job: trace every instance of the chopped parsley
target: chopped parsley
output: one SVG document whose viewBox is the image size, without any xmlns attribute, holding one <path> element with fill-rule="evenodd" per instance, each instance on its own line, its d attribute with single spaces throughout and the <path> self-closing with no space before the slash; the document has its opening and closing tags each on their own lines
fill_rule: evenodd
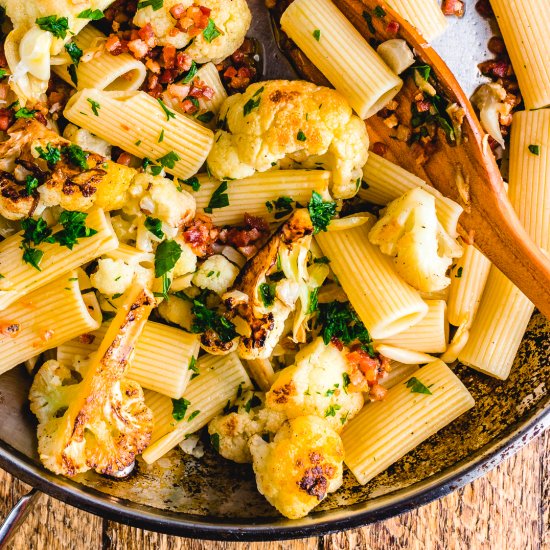
<svg viewBox="0 0 550 550">
<path fill-rule="evenodd" d="M 273 305 L 275 298 L 275 286 L 267 283 L 263 283 L 259 285 L 258 292 L 261 299 L 265 307 L 270 307 Z"/>
<path fill-rule="evenodd" d="M 182 398 L 178 399 L 172 399 L 172 417 L 178 422 L 184 419 L 187 410 L 191 403 L 186 398 Z"/>
<path fill-rule="evenodd" d="M 103 19 L 104 15 L 102 11 L 98 9 L 85 9 L 77 15 L 77 18 L 94 20 L 98 20 Z"/>
<path fill-rule="evenodd" d="M 168 108 L 162 100 L 163 99 L 158 98 L 157 100 L 159 104 L 164 112 L 166 116 L 167 121 L 170 121 L 171 118 L 175 118 L 175 113 Z"/>
<path fill-rule="evenodd" d="M 222 181 L 218 188 L 214 191 L 207 206 L 204 210 L 207 213 L 212 213 L 212 209 L 217 208 L 221 208 L 225 207 L 229 205 L 229 197 L 226 192 L 228 188 L 227 181 Z"/>
<path fill-rule="evenodd" d="M 8 74 L 6 69 L 0 69 L 0 79 L 4 78 Z"/>
<path fill-rule="evenodd" d="M 412 71 L 417 71 L 419 74 L 423 79 L 423 80 L 428 81 L 430 77 L 431 72 L 431 68 L 429 65 L 425 64 L 423 65 L 414 65 L 409 69 Z"/>
<path fill-rule="evenodd" d="M 197 73 L 198 69 L 198 67 L 195 61 L 192 61 L 191 67 L 190 68 L 186 75 L 179 82 L 186 84 L 191 82 Z"/>
<path fill-rule="evenodd" d="M 189 422 L 190 422 L 200 414 L 200 410 L 194 410 L 189 416 L 187 420 Z"/>
<path fill-rule="evenodd" d="M 27 119 L 35 117 L 33 116 L 39 111 L 30 109 L 24 107 L 22 108 L 21 108 L 15 112 L 15 118 L 18 119 L 24 118 Z"/>
<path fill-rule="evenodd" d="M 330 263 L 330 259 L 326 256 L 321 256 L 323 257 L 315 258 L 313 261 L 313 263 L 324 264 L 328 264 Z"/>
<path fill-rule="evenodd" d="M 72 250 L 74 245 L 78 244 L 78 239 L 91 237 L 97 233 L 97 231 L 87 226 L 85 222 L 88 215 L 87 213 L 70 211 L 64 211 L 60 216 L 59 221 L 63 227 L 63 229 L 54 234 L 52 237 L 59 245 L 64 246 Z"/>
<path fill-rule="evenodd" d="M 196 116 L 196 119 L 201 122 L 206 123 L 206 124 L 212 121 L 215 116 L 215 113 L 211 111 L 207 111 L 203 113 Z"/>
<path fill-rule="evenodd" d="M 26 178 L 25 186 L 26 188 L 26 194 L 29 196 L 33 195 L 35 191 L 39 185 L 39 183 L 38 179 L 30 175 L 29 174 Z"/>
<path fill-rule="evenodd" d="M 227 343 L 234 339 L 237 335 L 234 324 L 230 321 L 215 311 L 208 309 L 205 304 L 205 292 L 193 300 L 192 312 L 195 316 L 191 328 L 191 332 L 196 333 L 203 333 L 209 329 L 211 329 L 216 332 L 223 343 Z"/>
<path fill-rule="evenodd" d="M 159 239 L 164 239 L 164 233 L 162 230 L 162 224 L 161 220 L 151 217 L 147 217 L 144 224 L 147 230 L 153 234 L 153 235 Z"/>
<path fill-rule="evenodd" d="M 31 246 L 26 243 L 22 241 L 21 248 L 23 252 L 22 258 L 24 262 L 30 265 L 39 271 L 42 269 L 39 266 L 44 254 L 41 250 L 30 247 Z"/>
<path fill-rule="evenodd" d="M 244 116 L 249 115 L 253 110 L 258 109 L 262 98 L 261 95 L 266 88 L 262 85 L 254 94 L 245 104 L 243 108 L 243 112 Z"/>
<path fill-rule="evenodd" d="M 337 404 L 333 404 L 335 405 L 331 405 L 326 409 L 324 417 L 334 417 L 336 416 L 336 412 L 341 409 L 341 406 Z"/>
<path fill-rule="evenodd" d="M 322 231 L 327 231 L 327 228 L 336 212 L 336 203 L 331 201 L 325 202 L 319 192 L 313 191 L 311 200 L 308 205 L 308 209 L 314 229 L 314 233 L 316 234 Z"/>
<path fill-rule="evenodd" d="M 327 304 L 318 304 L 319 314 L 316 323 L 316 327 L 321 327 L 320 335 L 323 337 L 324 342 L 327 346 L 333 338 L 339 340 L 346 345 L 356 341 L 360 342 L 365 350 L 374 358 L 375 354 L 372 344 L 372 340 L 367 329 L 348 302 L 339 302 L 335 301 Z"/>
<path fill-rule="evenodd" d="M 173 151 L 171 151 L 165 155 L 164 156 L 159 158 L 156 162 L 157 162 L 162 166 L 170 169 L 174 169 L 175 165 L 176 162 L 180 160 L 180 158 L 178 154 Z"/>
<path fill-rule="evenodd" d="M 320 41 L 321 33 L 320 29 L 317 29 L 313 31 L 313 36 L 315 39 L 315 40 L 319 42 Z"/>
<path fill-rule="evenodd" d="M 221 31 L 217 28 L 215 23 L 213 19 L 209 18 L 207 27 L 202 32 L 204 39 L 210 44 L 213 40 L 221 35 Z"/>
<path fill-rule="evenodd" d="M 67 155 L 70 162 L 74 165 L 86 170 L 88 169 L 87 157 L 90 155 L 79 146 L 74 144 L 68 146 L 63 148 L 62 152 Z"/>
<path fill-rule="evenodd" d="M 463 267 L 460 267 L 457 271 L 456 275 L 454 276 L 457 278 L 461 278 L 463 273 Z"/>
<path fill-rule="evenodd" d="M 383 18 L 386 14 L 385 10 L 380 6 L 376 6 L 374 10 L 373 11 L 374 15 L 379 18 Z"/>
<path fill-rule="evenodd" d="M 219 452 L 220 446 L 220 436 L 218 433 L 214 433 L 210 435 L 210 441 L 213 448 L 218 452 Z"/>
<path fill-rule="evenodd" d="M 343 386 L 342 386 L 345 392 L 347 393 L 347 389 L 351 382 L 349 374 L 346 372 L 345 371 L 342 375 L 343 379 Z"/>
<path fill-rule="evenodd" d="M 76 64 L 72 64 L 67 67 L 67 72 L 68 72 L 71 79 L 71 80 L 75 86 L 75 88 L 78 84 L 78 77 L 76 71 Z M 84 113 L 83 113 L 81 114 L 86 114 Z"/>
<path fill-rule="evenodd" d="M 51 32 L 56 38 L 66 39 L 67 34 L 69 27 L 68 17 L 59 17 L 59 18 L 55 15 L 45 17 L 37 18 L 36 21 L 37 24 L 42 30 Z"/>
<path fill-rule="evenodd" d="M 362 15 L 366 22 L 369 30 L 372 34 L 375 34 L 376 30 L 372 22 L 372 16 L 367 11 L 363 11 Z"/>
<path fill-rule="evenodd" d="M 418 393 L 432 395 L 432 393 L 428 387 L 426 386 L 419 380 L 414 376 L 405 383 L 407 388 L 411 388 L 411 393 Z"/>
<path fill-rule="evenodd" d="M 45 150 L 41 147 L 36 147 L 36 152 L 38 153 L 39 157 L 46 161 L 48 165 L 52 166 L 58 163 L 61 159 L 61 151 L 57 148 L 48 143 Z"/>
<path fill-rule="evenodd" d="M 92 110 L 92 111 L 95 116 L 99 116 L 99 109 L 101 108 L 99 103 L 90 98 L 87 98 L 87 102 L 90 103 Z"/>
<path fill-rule="evenodd" d="M 83 50 L 79 48 L 75 42 L 70 42 L 65 45 L 65 49 L 75 66 L 78 67 L 80 61 L 83 54 Z"/>
<path fill-rule="evenodd" d="M 541 146 L 532 144 L 528 146 L 528 150 L 534 155 L 539 156 L 540 154 L 540 147 Z"/>
<path fill-rule="evenodd" d="M 179 244 L 173 240 L 166 240 L 159 244 L 156 251 L 155 258 L 155 277 L 159 278 L 172 270 L 181 256 L 182 250 Z"/>
<path fill-rule="evenodd" d="M 265 205 L 269 213 L 273 212 L 275 209 L 274 219 L 277 220 L 281 219 L 291 214 L 293 210 L 292 203 L 295 202 L 291 197 L 283 196 L 273 201 L 269 201 L 265 203 Z"/>
<path fill-rule="evenodd" d="M 151 7 L 153 11 L 157 11 L 163 7 L 164 0 L 143 0 L 139 2 L 138 1 L 137 10 L 142 9 L 149 6 Z"/>
<path fill-rule="evenodd" d="M 307 139 L 307 138 L 303 131 L 301 130 L 300 129 L 297 135 L 297 140 L 301 142 L 305 142 Z"/>
<path fill-rule="evenodd" d="M 180 180 L 181 182 L 182 183 L 186 185 L 191 186 L 192 190 L 196 192 L 200 190 L 201 185 L 198 178 L 195 176 L 185 180 Z M 181 186 L 180 189 L 181 191 Z"/>
<path fill-rule="evenodd" d="M 309 292 L 309 298 L 307 314 L 311 314 L 318 310 L 318 294 L 319 288 L 316 288 Z"/>
<path fill-rule="evenodd" d="M 162 129 L 159 136 L 158 140 L 158 144 L 159 143 L 163 142 L 165 133 L 164 130 L 165 129 Z"/>
<path fill-rule="evenodd" d="M 256 407 L 261 405 L 262 403 L 261 399 L 256 395 L 252 395 L 254 396 L 246 402 L 245 405 L 245 409 L 248 414 L 252 408 Z"/>
<path fill-rule="evenodd" d="M 188 370 L 192 371 L 191 380 L 195 378 L 200 375 L 199 369 L 196 363 L 196 357 L 192 356 L 189 363 L 188 368 Z"/>
<path fill-rule="evenodd" d="M 149 167 L 149 169 L 150 173 L 155 176 L 159 175 L 162 171 L 162 166 L 154 165 L 153 164 L 151 160 L 147 157 L 145 157 L 142 162 L 142 167 L 145 172 Z"/>
</svg>

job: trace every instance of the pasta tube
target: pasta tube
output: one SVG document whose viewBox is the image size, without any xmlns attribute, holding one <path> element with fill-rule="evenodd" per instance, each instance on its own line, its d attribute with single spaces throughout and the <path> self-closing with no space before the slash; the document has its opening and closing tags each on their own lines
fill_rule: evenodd
<svg viewBox="0 0 550 550">
<path fill-rule="evenodd" d="M 118 241 L 108 217 L 102 210 L 93 210 L 86 219 L 86 225 L 98 232 L 90 237 L 80 239 L 71 251 L 55 243 L 43 243 L 35 247 L 44 254 L 40 263 L 40 271 L 22 260 L 22 251 L 20 247 L 22 242 L 22 232 L 12 236 L 0 242 L 0 272 L 3 276 L 0 280 L 0 311 L 27 294 L 59 277 L 60 266 L 65 270 L 69 271 L 86 263 L 118 247 Z M 62 227 L 60 226 L 53 229 L 54 233 Z"/>
<path fill-rule="evenodd" d="M 190 383 L 183 398 L 177 405 L 171 400 L 161 395 L 146 391 L 146 403 L 153 410 L 155 422 L 150 445 L 143 454 L 143 458 L 148 464 L 157 460 L 174 447 L 187 435 L 195 432 L 204 426 L 213 418 L 222 412 L 225 406 L 244 390 L 252 388 L 252 384 L 241 362 L 236 353 L 223 356 L 204 356 L 197 362 L 198 374 Z M 176 405 L 182 419 L 175 420 Z"/>
<path fill-rule="evenodd" d="M 432 435 L 474 406 L 474 400 L 463 384 L 449 368 L 441 361 L 437 360 L 418 370 L 408 381 L 398 384 L 389 390 L 384 401 L 373 402 L 365 406 L 358 416 L 351 420 L 342 433 L 345 453 L 345 463 L 360 483 L 365 484 Z"/>
<path fill-rule="evenodd" d="M 95 330 L 100 326 L 102 316 L 94 293 L 81 294 L 77 270 L 73 270 L 28 295 L 0 312 L 0 374 L 33 357 L 47 350 L 55 347 L 82 334 Z"/>
<path fill-rule="evenodd" d="M 115 91 L 121 91 L 138 90 L 146 78 L 146 70 L 145 65 L 128 53 L 117 55 L 112 55 L 104 49 L 105 35 L 90 25 L 88 25 L 73 38 L 73 42 L 84 52 L 79 64 L 70 70 L 71 65 L 56 65 L 52 67 L 53 71 L 64 80 L 78 89 L 93 88 L 100 90 Z M 74 68 L 76 80 L 70 74 Z"/>
<path fill-rule="evenodd" d="M 379 248 L 369 243 L 368 234 L 372 226 L 371 222 L 348 230 L 322 233 L 317 234 L 316 239 L 323 252 L 331 261 L 330 265 L 358 315 L 374 339 L 388 338 L 406 330 L 420 321 L 427 313 L 428 307 L 416 290 L 405 283 L 395 272 L 391 258 L 381 252 Z"/>
<path fill-rule="evenodd" d="M 440 4 L 437 0 L 390 0 L 388 3 L 405 19 L 418 29 L 427 40 L 429 42 L 444 32 L 447 26 L 447 21 L 441 9 Z"/>
<path fill-rule="evenodd" d="M 135 348 L 135 354 L 126 374 L 127 378 L 138 382 L 141 386 L 172 398 L 181 398 L 196 368 L 195 363 L 200 347 L 198 335 L 188 333 L 176 328 L 151 321 L 147 321 Z M 59 346 L 57 350 L 57 360 L 66 365 L 71 365 L 76 357 L 86 358 L 98 349 L 99 345 L 107 330 L 109 324 L 105 323 L 98 330 L 67 342 Z"/>
<path fill-rule="evenodd" d="M 311 61 L 346 99 L 359 116 L 364 119 L 373 115 L 383 107 L 395 96 L 402 86 L 402 80 L 394 73 L 389 68 L 349 21 L 330 0 L 296 0 L 286 9 L 281 18 L 281 28 L 292 39 Z"/>
<path fill-rule="evenodd" d="M 435 201 L 438 220 L 446 231 L 454 238 L 458 237 L 457 227 L 458 221 L 463 211 L 462 207 L 454 201 L 444 196 L 437 190 L 420 178 L 397 165 L 374 153 L 370 152 L 367 162 L 363 169 L 363 183 L 358 192 L 358 196 L 362 199 L 378 205 L 386 205 L 412 189 L 420 187 L 435 197 Z"/>
<path fill-rule="evenodd" d="M 128 92 L 109 92 L 92 89 L 85 89 L 72 96 L 63 113 L 68 120 L 132 154 L 141 158 L 147 158 L 163 166 L 167 172 L 183 179 L 191 178 L 204 163 L 213 143 L 213 132 L 194 120 L 171 110 L 163 103 L 140 91 Z"/>
<path fill-rule="evenodd" d="M 330 172 L 324 171 L 289 170 L 281 171 L 277 170 L 257 174 L 246 179 L 227 182 L 228 205 L 221 208 L 208 209 L 212 196 L 224 183 L 204 175 L 198 177 L 200 188 L 194 195 L 198 211 L 204 212 L 206 208 L 214 223 L 220 225 L 242 224 L 244 213 L 264 218 L 269 222 L 279 222 L 290 215 L 297 202 L 303 205 L 308 203 L 314 190 L 327 198 L 330 177 Z"/>
<path fill-rule="evenodd" d="M 464 325 L 470 327 L 475 317 L 488 276 L 491 265 L 489 260 L 478 250 L 474 246 L 463 244 L 464 253 L 461 257 L 456 259 L 451 271 L 450 277 L 451 281 L 449 292 L 448 313 L 449 322 L 455 326 Z"/>
<path fill-rule="evenodd" d="M 199 98 L 199 104 L 201 109 L 213 115 L 211 121 L 204 119 L 204 124 L 210 127 L 214 127 L 217 116 L 223 103 L 228 96 L 224 86 L 220 78 L 219 73 L 216 67 L 213 63 L 209 62 L 202 66 L 196 73 L 196 77 L 214 91 L 213 99 Z"/>
<path fill-rule="evenodd" d="M 447 305 L 445 301 L 441 300 L 427 300 L 428 310 L 427 314 L 419 322 L 408 329 L 392 337 L 381 340 L 380 343 L 388 344 L 409 350 L 430 353 L 443 353 L 447 347 L 449 335 L 449 328 L 447 320 Z"/>
<path fill-rule="evenodd" d="M 547 31 L 550 26 L 550 13 L 547 0 L 491 0 L 491 5 L 494 11 L 519 83 L 521 93 L 527 110 L 542 108 L 550 104 L 550 67 L 548 63 L 550 56 L 550 38 Z"/>
</svg>

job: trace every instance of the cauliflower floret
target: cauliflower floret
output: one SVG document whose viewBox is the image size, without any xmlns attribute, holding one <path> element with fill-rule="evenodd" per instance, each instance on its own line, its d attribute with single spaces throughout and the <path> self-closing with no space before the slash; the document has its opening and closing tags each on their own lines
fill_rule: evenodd
<svg viewBox="0 0 550 550">
<path fill-rule="evenodd" d="M 286 419 L 284 414 L 266 409 L 263 405 L 265 397 L 263 393 L 247 391 L 227 414 L 217 416 L 209 423 L 208 430 L 211 437 L 217 434 L 219 445 L 218 452 L 225 458 L 238 463 L 252 463 L 252 457 L 249 450 L 248 444 L 251 437 L 256 434 L 268 437 L 276 433 L 280 428 Z"/>
<path fill-rule="evenodd" d="M 72 476 L 93 469 L 102 474 L 115 475 L 133 464 L 137 454 L 143 451 L 149 444 L 153 425 L 152 413 L 145 404 L 143 393 L 139 384 L 123 379 L 137 340 L 155 303 L 154 297 L 145 289 L 137 287 L 127 297 L 109 328 L 100 347 L 103 352 L 92 355 L 83 379 L 56 361 L 48 361 L 41 367 L 32 384 L 29 396 L 31 409 L 38 419 L 38 451 L 43 464 L 54 473 Z"/>
<path fill-rule="evenodd" d="M 196 271 L 197 257 L 194 253 L 193 250 L 189 244 L 185 242 L 183 238 L 177 238 L 175 239 L 178 243 L 182 251 L 179 259 L 174 267 L 172 275 L 174 279 Z"/>
<path fill-rule="evenodd" d="M 150 6 L 138 10 L 133 20 L 134 24 L 140 27 L 151 24 L 157 44 L 164 46 L 171 45 L 179 50 L 191 43 L 185 52 L 195 61 L 201 64 L 209 62 L 219 63 L 240 47 L 250 26 L 251 20 L 251 14 L 246 0 L 202 0 L 193 2 L 192 0 L 165 0 L 163 6 L 156 11 Z M 180 19 L 181 23 L 177 27 L 178 20 L 171 14 L 171 9 L 178 5 L 178 10 L 180 5 L 185 9 L 195 6 L 211 10 L 204 22 L 207 28 L 197 33 L 193 18 L 189 19 L 184 12 Z M 180 29 L 184 24 L 185 32 Z M 199 17 L 204 16 L 199 13 Z"/>
<path fill-rule="evenodd" d="M 124 211 L 130 214 L 141 212 L 147 215 L 159 219 L 170 227 L 176 228 L 194 218 L 196 205 L 194 197 L 185 190 L 179 190 L 172 180 L 159 176 L 153 176 L 146 173 L 136 175 L 130 190 L 130 194 L 134 201 L 125 207 Z"/>
<path fill-rule="evenodd" d="M 192 306 L 192 302 L 176 296 L 171 295 L 169 300 L 163 300 L 158 307 L 158 312 L 162 318 L 169 322 L 180 326 L 190 332 L 193 321 Z"/>
<path fill-rule="evenodd" d="M 507 94 L 506 90 L 499 83 L 489 83 L 481 86 L 472 97 L 472 103 L 480 110 L 480 121 L 485 131 L 498 142 L 501 147 L 505 149 L 505 144 L 500 125 L 501 118 L 511 117 L 511 104 L 503 102 L 506 98 Z"/>
<path fill-rule="evenodd" d="M 407 283 L 422 292 L 434 292 L 445 288 L 451 283 L 446 273 L 454 258 L 462 256 L 462 249 L 455 240 L 450 237 L 442 227 L 437 218 L 434 196 L 420 188 L 415 188 L 389 204 L 385 213 L 368 233 L 370 242 L 381 247 L 382 253 L 393 256 L 396 270 Z"/>
<path fill-rule="evenodd" d="M 267 443 L 258 435 L 253 436 L 249 444 L 258 489 L 273 506 L 286 517 L 293 519 L 304 517 L 329 494 L 337 490 L 342 485 L 344 450 L 340 437 L 329 425 L 326 421 L 316 416 L 303 416 L 287 421 L 276 435 L 272 443 Z"/>
<path fill-rule="evenodd" d="M 332 172 L 332 195 L 337 198 L 350 198 L 356 194 L 362 174 L 362 168 L 367 161 L 369 140 L 364 122 L 354 114 L 345 99 L 335 90 L 300 81 L 270 81 L 253 84 L 242 94 L 236 94 L 228 98 L 222 106 L 219 118 L 223 127 L 217 131 L 214 145 L 208 157 L 208 165 L 212 174 L 219 179 L 241 179 L 272 169 L 276 165 L 282 168 L 302 167 L 315 169 L 324 168 Z"/>
<path fill-rule="evenodd" d="M 224 294 L 233 283 L 239 273 L 239 269 L 222 255 L 213 255 L 206 259 L 193 276 L 193 283 L 200 288 L 204 289 L 208 289 L 220 295 Z"/>
<path fill-rule="evenodd" d="M 297 353 L 295 364 L 280 371 L 274 383 L 266 396 L 266 406 L 275 411 L 282 412 L 289 418 L 307 415 L 315 415 L 326 420 L 335 431 L 340 432 L 348 421 L 360 411 L 364 403 L 363 397 L 360 392 L 352 393 L 346 391 L 345 386 L 346 375 L 350 371 L 344 354 L 330 343 L 327 347 L 320 337 Z"/>
<path fill-rule="evenodd" d="M 111 145 L 106 141 L 94 135 L 84 128 L 80 128 L 73 124 L 68 124 L 63 132 L 63 136 L 86 151 L 90 151 L 107 158 L 111 158 Z"/>
<path fill-rule="evenodd" d="M 121 259 L 115 260 L 108 258 L 98 260 L 98 267 L 97 271 L 90 275 L 91 284 L 103 294 L 107 296 L 119 295 L 124 293 L 131 284 L 134 277 L 134 270 Z"/>
</svg>

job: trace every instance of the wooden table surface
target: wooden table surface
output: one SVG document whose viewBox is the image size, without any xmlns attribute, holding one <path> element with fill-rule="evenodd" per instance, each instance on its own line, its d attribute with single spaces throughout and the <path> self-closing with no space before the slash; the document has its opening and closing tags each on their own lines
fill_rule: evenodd
<svg viewBox="0 0 550 550">
<path fill-rule="evenodd" d="M 442 499 L 407 514 L 364 528 L 322 537 L 270 543 L 220 543 L 171 537 L 121 525 L 81 511 L 48 497 L 43 497 L 15 538 L 11 546 L 12 550 L 56 549 L 149 550 L 273 550 L 277 549 L 306 550 L 382 549 L 463 550 L 513 550 L 550 549 L 550 431 L 531 443 L 486 476 Z M 20 496 L 30 489 L 0 469 L 0 514 L 3 518 Z"/>
</svg>

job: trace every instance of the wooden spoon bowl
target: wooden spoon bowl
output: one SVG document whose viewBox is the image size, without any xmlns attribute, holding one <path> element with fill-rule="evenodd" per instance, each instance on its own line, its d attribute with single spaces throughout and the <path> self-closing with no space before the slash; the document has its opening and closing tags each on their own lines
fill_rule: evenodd
<svg viewBox="0 0 550 550">
<path fill-rule="evenodd" d="M 445 195 L 463 206 L 464 212 L 460 219 L 461 233 L 467 242 L 475 244 L 539 309 L 550 320 L 550 260 L 531 239 L 519 220 L 508 199 L 502 177 L 484 132 L 472 107 L 456 79 L 444 62 L 414 27 L 406 21 L 382 0 L 333 0 L 335 4 L 367 41 L 376 43 L 395 38 L 404 39 L 414 51 L 418 62 L 431 66 L 431 81 L 439 95 L 462 108 L 464 115 L 462 126 L 462 138 L 458 143 L 447 140 L 442 130 L 426 158 L 419 162 L 422 156 L 417 148 L 395 138 L 382 117 L 375 115 L 366 120 L 371 144 L 382 144 L 385 157 L 420 177 Z M 321 85 L 330 85 L 327 80 L 295 44 L 283 36 L 280 43 L 302 77 Z M 408 122 L 411 116 L 411 106 L 419 89 L 409 77 L 396 98 L 399 104 L 398 113 L 400 120 Z M 276 21 L 292 1 L 278 0 L 273 11 Z M 374 15 L 375 8 L 381 8 L 386 15 L 379 17 Z"/>
</svg>

